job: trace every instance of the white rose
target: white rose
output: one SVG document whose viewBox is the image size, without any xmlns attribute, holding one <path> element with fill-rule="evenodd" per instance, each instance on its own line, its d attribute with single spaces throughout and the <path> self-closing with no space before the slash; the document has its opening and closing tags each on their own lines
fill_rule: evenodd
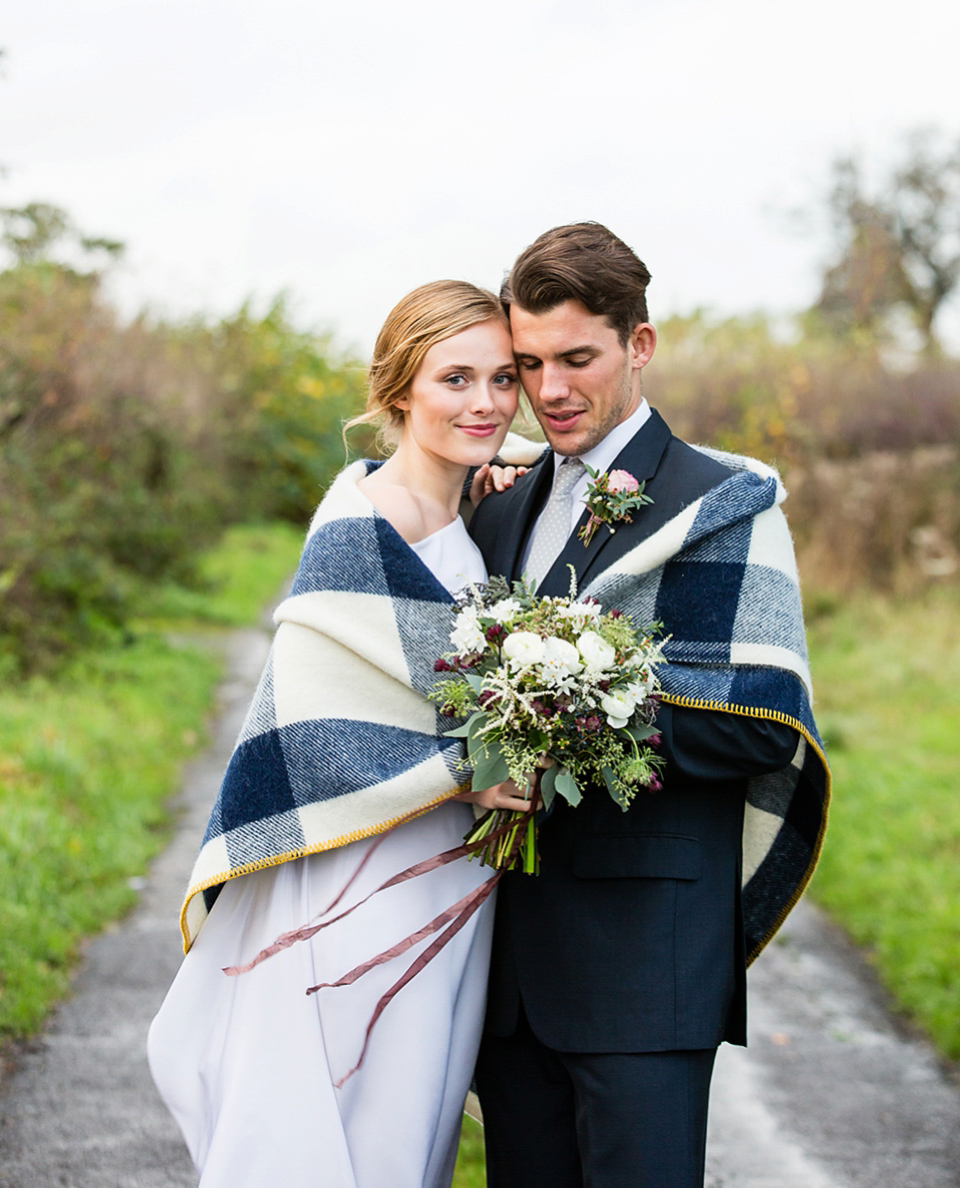
<svg viewBox="0 0 960 1188">
<path fill-rule="evenodd" d="M 457 654 L 466 655 L 483 651 L 486 645 L 486 639 L 479 624 L 476 609 L 468 606 L 458 613 L 454 621 L 454 627 L 450 635 L 450 641 Z"/>
<path fill-rule="evenodd" d="M 521 604 L 514 598 L 501 599 L 488 610 L 487 614 L 502 625 L 506 624 L 521 611 Z"/>
<path fill-rule="evenodd" d="M 600 699 L 600 707 L 606 715 L 608 723 L 615 728 L 625 727 L 635 710 L 635 700 L 626 689 L 617 689 L 604 694 Z"/>
<path fill-rule="evenodd" d="M 503 653 L 514 668 L 518 669 L 528 667 L 541 661 L 544 655 L 544 642 L 540 636 L 532 632 L 520 631 L 509 634 L 502 645 Z"/>
<path fill-rule="evenodd" d="M 614 666 L 616 655 L 615 649 L 596 632 L 587 630 L 577 639 L 577 647 L 588 669 L 592 671 L 600 671 Z"/>
<path fill-rule="evenodd" d="M 583 670 L 578 649 L 571 644 L 557 637 L 552 636 L 547 638 L 544 644 L 544 654 L 541 666 L 546 681 L 556 682 L 577 674 Z"/>
</svg>

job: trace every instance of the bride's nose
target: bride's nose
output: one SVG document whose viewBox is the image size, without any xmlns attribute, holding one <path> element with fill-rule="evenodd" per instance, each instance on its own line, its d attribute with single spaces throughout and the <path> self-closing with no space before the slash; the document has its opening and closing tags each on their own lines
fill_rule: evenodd
<svg viewBox="0 0 960 1188">
<path fill-rule="evenodd" d="M 479 383 L 474 385 L 473 391 L 471 394 L 471 411 L 474 413 L 482 413 L 491 411 L 495 406 L 492 387 L 487 383 Z"/>
</svg>

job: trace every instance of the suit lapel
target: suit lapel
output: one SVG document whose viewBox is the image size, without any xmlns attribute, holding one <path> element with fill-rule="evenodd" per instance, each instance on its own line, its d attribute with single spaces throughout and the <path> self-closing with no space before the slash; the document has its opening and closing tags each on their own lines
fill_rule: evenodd
<svg viewBox="0 0 960 1188">
<path fill-rule="evenodd" d="M 589 545 L 585 547 L 578 534 L 588 521 L 590 513 L 585 509 L 573 532 L 539 587 L 539 593 L 546 595 L 565 595 L 569 588 L 570 564 L 575 568 L 578 588 L 583 588 L 587 582 L 600 568 L 599 559 L 612 560 L 611 553 L 618 557 L 627 547 L 633 547 L 651 532 L 654 506 L 645 505 L 633 514 L 632 522 L 616 525 L 614 534 L 604 525 L 598 526 Z M 653 410 L 650 417 L 614 460 L 609 469 L 623 469 L 639 480 L 648 483 L 654 476 L 672 435 L 659 413 Z"/>
</svg>

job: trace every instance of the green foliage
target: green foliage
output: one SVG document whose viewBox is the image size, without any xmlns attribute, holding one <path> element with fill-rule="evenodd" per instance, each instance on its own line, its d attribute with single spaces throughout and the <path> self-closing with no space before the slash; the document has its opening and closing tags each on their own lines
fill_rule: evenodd
<svg viewBox="0 0 960 1188">
<path fill-rule="evenodd" d="M 30 257 L 0 276 L 0 672 L 48 671 L 77 647 L 118 637 L 157 582 L 203 583 L 195 564 L 200 551 L 230 523 L 283 517 L 304 525 L 325 484 L 345 460 L 339 425 L 362 405 L 361 378 L 356 366 L 334 356 L 328 340 L 295 329 L 281 300 L 258 318 L 247 308 L 217 324 L 123 324 L 102 295 L 99 276 Z"/>
<path fill-rule="evenodd" d="M 0 1035 L 28 1035 L 40 1026 L 52 1002 L 65 992 L 80 938 L 96 932 L 131 906 L 136 896 L 128 881 L 142 874 L 166 837 L 167 801 L 176 786 L 182 761 L 202 742 L 203 725 L 221 662 L 210 649 L 179 645 L 152 631 L 127 644 L 87 653 L 73 661 L 52 680 L 40 676 L 0 691 Z M 227 623 L 252 620 L 295 563 L 299 544 L 287 526 L 233 530 L 223 545 L 202 558 L 202 567 L 221 581 L 204 617 Z M 179 634 L 196 628 L 192 606 L 187 618 L 175 623 Z M 168 591 L 167 609 L 176 603 L 177 591 Z"/>
<path fill-rule="evenodd" d="M 657 355 L 644 373 L 645 390 L 652 403 L 664 411 L 674 431 L 688 440 L 760 458 L 779 467 L 791 497 L 784 506 L 797 542 L 802 574 L 819 588 L 911 590 L 931 581 L 954 580 L 960 566 L 960 464 L 955 443 L 960 439 L 960 364 L 956 360 L 914 361 L 907 370 L 903 356 L 890 356 L 875 338 L 853 336 L 843 340 L 822 333 L 815 321 L 775 328 L 765 316 L 717 319 L 702 312 L 661 322 Z"/>
<path fill-rule="evenodd" d="M 885 602 L 864 596 L 819 614 L 811 626 L 812 659 L 818 692 L 817 714 L 829 742 L 836 789 L 827 842 L 811 891 L 866 949 L 881 977 L 903 1007 L 930 1033 L 944 1055 L 960 1059 L 960 799 L 960 750 L 956 739 L 960 716 L 960 615 L 955 591 L 942 591 L 912 603 Z"/>
</svg>

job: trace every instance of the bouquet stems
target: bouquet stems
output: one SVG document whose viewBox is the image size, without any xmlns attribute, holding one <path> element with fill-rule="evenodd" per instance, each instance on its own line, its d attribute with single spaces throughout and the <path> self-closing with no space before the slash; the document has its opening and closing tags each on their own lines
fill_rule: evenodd
<svg viewBox="0 0 960 1188">
<path fill-rule="evenodd" d="M 539 856 L 537 845 L 535 813 L 539 796 L 542 769 L 537 768 L 529 788 L 529 797 L 533 806 L 529 811 L 490 809 L 480 818 L 465 837 L 465 844 L 472 849 L 470 857 L 478 856 L 482 865 L 489 865 L 498 870 L 519 870 L 528 874 L 539 874 Z"/>
</svg>

